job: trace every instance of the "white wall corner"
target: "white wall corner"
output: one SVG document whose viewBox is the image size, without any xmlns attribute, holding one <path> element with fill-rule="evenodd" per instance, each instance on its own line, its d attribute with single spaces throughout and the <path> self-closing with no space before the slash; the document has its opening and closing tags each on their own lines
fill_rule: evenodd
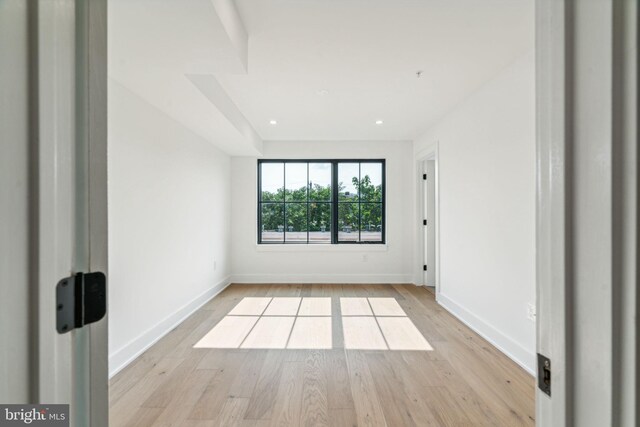
<svg viewBox="0 0 640 427">
<path fill-rule="evenodd" d="M 442 307 L 499 350 L 534 377 L 536 374 L 536 356 L 534 352 L 529 351 L 521 345 L 488 323 L 465 308 L 461 306 L 441 293 L 438 293 L 436 300 Z"/>
<path fill-rule="evenodd" d="M 231 276 L 227 276 L 212 287 L 201 294 L 188 303 L 181 307 L 151 328 L 141 334 L 119 349 L 112 352 L 109 356 L 109 378 L 113 377 L 168 333 L 194 313 L 209 301 L 229 286 L 231 282 Z"/>
</svg>

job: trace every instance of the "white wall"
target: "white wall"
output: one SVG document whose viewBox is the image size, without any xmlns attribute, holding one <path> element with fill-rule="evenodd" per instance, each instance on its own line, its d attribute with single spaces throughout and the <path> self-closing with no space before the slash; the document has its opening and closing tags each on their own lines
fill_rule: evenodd
<svg viewBox="0 0 640 427">
<path fill-rule="evenodd" d="M 109 251 L 110 265 L 109 298 L 110 334 L 109 338 L 111 375 L 226 285 L 230 271 L 230 157 L 226 155 L 116 82 L 109 80 Z"/>
<path fill-rule="evenodd" d="M 535 365 L 535 323 L 527 318 L 527 303 L 535 304 L 535 101 L 534 54 L 529 53 L 504 70 L 431 128 L 413 144 L 416 160 L 433 144 L 438 143 L 440 261 L 439 302 L 532 372 Z"/>
<path fill-rule="evenodd" d="M 412 146 L 410 142 L 264 142 L 264 158 L 326 158 L 386 158 L 386 226 L 386 245 L 261 245 L 257 246 L 257 159 L 253 157 L 232 157 L 232 235 L 232 269 L 234 282 L 270 282 L 327 283 L 334 282 L 392 283 L 413 282 L 412 267 L 413 253 L 412 236 L 413 206 L 412 179 Z"/>
</svg>

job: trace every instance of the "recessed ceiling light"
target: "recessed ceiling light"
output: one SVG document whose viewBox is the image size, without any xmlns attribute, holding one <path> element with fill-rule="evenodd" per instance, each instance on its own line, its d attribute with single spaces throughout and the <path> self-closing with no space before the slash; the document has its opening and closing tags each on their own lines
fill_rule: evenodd
<svg viewBox="0 0 640 427">
<path fill-rule="evenodd" d="M 320 89 L 322 90 L 318 90 L 316 93 L 321 96 L 324 96 L 329 94 L 329 91 L 325 89 Z"/>
<path fill-rule="evenodd" d="M 276 125 L 279 123 L 275 120 L 270 120 L 269 123 L 271 125 Z"/>
<path fill-rule="evenodd" d="M 383 121 L 381 120 L 376 120 L 375 123 L 377 125 L 382 125 L 383 123 Z"/>
</svg>

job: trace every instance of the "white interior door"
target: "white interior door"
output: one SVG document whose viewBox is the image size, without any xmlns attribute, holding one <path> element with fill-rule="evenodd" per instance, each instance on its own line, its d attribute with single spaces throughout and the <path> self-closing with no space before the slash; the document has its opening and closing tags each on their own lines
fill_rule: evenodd
<svg viewBox="0 0 640 427">
<path fill-rule="evenodd" d="M 423 236 L 423 265 L 427 267 L 423 271 L 422 284 L 426 286 L 434 286 L 429 281 L 429 260 L 431 253 L 430 254 L 429 241 L 430 235 L 429 231 L 428 216 L 429 207 L 428 192 L 428 183 L 427 160 L 422 163 L 423 178 L 421 182 L 422 184 L 422 216 L 423 224 L 422 228 Z M 433 268 L 432 264 L 431 268 Z"/>
<path fill-rule="evenodd" d="M 436 254 L 436 207 L 435 184 L 436 180 L 435 167 L 435 160 L 427 160 L 425 163 L 425 170 L 427 175 L 427 179 L 424 183 L 425 199 L 425 217 L 427 221 L 425 228 L 425 263 L 427 266 L 425 273 L 425 284 L 432 287 L 436 287 L 436 273 L 437 269 Z"/>
<path fill-rule="evenodd" d="M 2 94 L 0 133 L 2 166 L 0 172 L 3 184 L 0 200 L 2 211 L 1 245 L 3 265 L 1 269 L 0 330 L 2 343 L 15 342 L 15 351 L 5 344 L 0 354 L 1 369 L 8 375 L 0 387 L 0 401 L 8 403 L 70 404 L 71 424 L 75 426 L 108 426 L 107 361 L 107 319 L 62 335 L 56 331 L 56 317 L 60 309 L 56 297 L 56 286 L 59 281 L 80 271 L 107 271 L 106 161 L 106 1 L 42 0 L 8 0 L 0 2 L 0 87 Z"/>
</svg>

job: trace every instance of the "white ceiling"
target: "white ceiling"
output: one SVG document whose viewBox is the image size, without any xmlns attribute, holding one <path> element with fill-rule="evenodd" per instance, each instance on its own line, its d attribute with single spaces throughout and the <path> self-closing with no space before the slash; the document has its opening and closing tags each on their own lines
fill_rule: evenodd
<svg viewBox="0 0 640 427">
<path fill-rule="evenodd" d="M 533 47 L 534 9 L 531 0 L 235 0 L 249 35 L 249 62 L 247 75 L 219 75 L 219 81 L 264 140 L 312 140 L 339 139 L 411 140 L 495 74 Z M 277 119 L 278 126 L 269 126 L 269 119 Z M 318 90 L 327 90 L 329 95 L 319 96 Z M 378 119 L 385 121 L 381 127 L 373 123 Z M 414 73 L 423 70 L 423 75 L 419 80 Z"/>
<path fill-rule="evenodd" d="M 251 150 L 241 148 L 252 131 L 254 139 L 273 140 L 412 140 L 505 67 L 533 48 L 534 0 L 236 0 L 237 11 L 248 36 L 247 70 L 233 55 L 233 45 L 224 34 L 225 17 L 214 9 L 224 0 L 116 0 L 110 2 L 110 75 L 157 107 L 232 154 L 252 154 L 260 144 L 249 143 Z M 193 75 L 203 74 L 213 80 L 207 85 L 219 87 L 226 96 L 223 107 L 202 91 L 203 75 L 196 85 Z M 271 118 L 279 121 L 277 126 L 269 125 Z M 375 120 L 384 120 L 383 126 L 374 125 Z M 247 122 L 238 126 L 239 115 Z M 424 71 L 421 78 L 415 77 L 418 70 Z"/>
</svg>

